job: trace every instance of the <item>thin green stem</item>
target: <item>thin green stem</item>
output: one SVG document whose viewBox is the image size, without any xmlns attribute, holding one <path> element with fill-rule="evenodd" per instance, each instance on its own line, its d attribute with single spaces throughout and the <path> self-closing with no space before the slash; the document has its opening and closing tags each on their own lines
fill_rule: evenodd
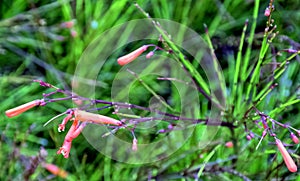
<svg viewBox="0 0 300 181">
<path fill-rule="evenodd" d="M 153 89 L 149 86 L 134 72 L 129 69 L 127 69 L 128 72 L 135 76 L 140 83 L 155 97 L 162 103 L 165 107 L 174 112 L 176 112 L 173 108 L 164 101 Z"/>
</svg>

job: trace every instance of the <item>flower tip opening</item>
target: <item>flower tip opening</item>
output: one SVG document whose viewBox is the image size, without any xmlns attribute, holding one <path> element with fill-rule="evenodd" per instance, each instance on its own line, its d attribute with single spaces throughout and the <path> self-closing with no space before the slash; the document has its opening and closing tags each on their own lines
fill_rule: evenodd
<svg viewBox="0 0 300 181">
<path fill-rule="evenodd" d="M 63 158 L 68 158 L 69 156 L 69 152 L 64 149 L 66 148 L 62 147 L 57 151 L 57 154 L 61 154 L 65 157 Z"/>
</svg>

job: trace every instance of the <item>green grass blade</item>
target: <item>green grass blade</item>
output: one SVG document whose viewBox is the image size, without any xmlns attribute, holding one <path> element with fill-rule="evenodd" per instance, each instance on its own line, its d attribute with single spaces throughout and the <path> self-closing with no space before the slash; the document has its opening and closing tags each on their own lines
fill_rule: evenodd
<svg viewBox="0 0 300 181">
<path fill-rule="evenodd" d="M 242 79 L 243 74 L 240 74 L 241 61 L 242 57 L 242 52 L 245 36 L 245 35 L 247 28 L 248 24 L 248 20 L 246 20 L 241 37 L 239 46 L 239 50 L 237 56 L 235 67 L 234 77 L 233 84 L 231 99 L 232 99 L 231 102 L 232 104 L 235 99 L 236 101 L 237 94 L 238 78 L 241 77 Z M 240 87 L 243 87 L 243 83 L 242 81 Z"/>
<path fill-rule="evenodd" d="M 253 14 L 253 20 L 249 36 L 248 40 L 248 44 L 247 49 L 245 55 L 244 61 L 242 65 L 241 76 L 242 74 L 242 81 L 245 81 L 247 77 L 246 75 L 249 62 L 251 54 L 252 49 L 252 45 L 254 37 L 257 21 L 258 14 L 259 10 L 259 6 L 260 0 L 255 0 L 255 2 Z"/>
<path fill-rule="evenodd" d="M 195 180 L 198 180 L 201 176 L 205 167 L 209 160 L 210 160 L 217 150 L 218 149 L 219 149 L 221 145 L 219 145 L 215 147 L 209 154 L 205 159 L 203 165 L 199 170 L 197 174 L 197 179 Z"/>
</svg>

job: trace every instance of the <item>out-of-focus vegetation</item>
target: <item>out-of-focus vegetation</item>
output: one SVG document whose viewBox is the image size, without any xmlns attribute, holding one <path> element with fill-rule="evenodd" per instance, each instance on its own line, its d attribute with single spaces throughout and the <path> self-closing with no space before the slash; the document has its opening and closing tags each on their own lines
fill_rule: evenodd
<svg viewBox="0 0 300 181">
<path fill-rule="evenodd" d="M 133 1 L 121 0 L 112 1 L 80 0 L 75 1 L 61 0 L 57 1 L 19 0 L 12 1 L 6 0 L 1 2 L 0 13 L 0 106 L 0 132 L 1 136 L 0 149 L 0 180 L 22 180 L 32 167 L 32 161 L 40 152 L 41 146 L 49 153 L 44 159 L 49 163 L 54 163 L 69 173 L 68 180 L 126 180 L 169 179 L 192 180 L 200 174 L 199 180 L 248 180 L 246 179 L 261 180 L 282 179 L 295 180 L 299 173 L 290 173 L 286 168 L 276 147 L 270 143 L 275 142 L 270 138 L 265 138 L 258 150 L 254 150 L 260 139 L 247 140 L 245 130 L 241 124 L 233 133 L 231 129 L 221 128 L 215 138 L 216 142 L 209 145 L 204 149 L 197 149 L 196 139 L 191 139 L 179 150 L 168 158 L 154 163 L 143 165 L 130 165 L 114 161 L 98 152 L 81 136 L 74 141 L 70 158 L 65 160 L 61 155 L 56 155 L 57 149 L 61 146 L 64 136 L 57 132 L 57 127 L 51 126 L 43 127 L 44 122 L 72 106 L 72 102 L 54 103 L 28 111 L 20 116 L 9 119 L 4 114 L 5 110 L 41 97 L 46 90 L 37 84 L 32 82 L 33 79 L 40 79 L 62 88 L 69 88 L 78 62 L 86 47 L 99 35 L 114 26 L 136 19 L 145 18 L 143 14 L 134 6 Z M 252 18 L 255 4 L 254 0 L 203 0 L 199 1 L 189 0 L 178 0 L 174 1 L 158 0 L 149 1 L 137 0 L 138 4 L 153 17 L 167 19 L 186 25 L 205 37 L 203 24 L 207 24 L 212 43 L 226 79 L 226 86 L 231 87 L 233 80 L 233 74 L 241 36 L 245 21 L 249 18 L 249 26 L 246 32 L 245 42 L 247 42 L 253 22 Z M 272 16 L 279 32 L 272 43 L 266 57 L 272 59 L 273 53 L 279 50 L 292 48 L 300 51 L 300 2 L 292 1 L 274 0 L 275 10 Z M 268 94 L 264 101 L 259 105 L 259 109 L 267 114 L 289 100 L 293 96 L 299 97 L 299 82 L 300 78 L 299 69 L 299 56 L 295 56 L 288 65 L 282 76 L 276 80 L 278 86 Z M 257 21 L 250 58 L 249 70 L 257 63 L 267 19 L 264 15 L 264 10 L 268 5 L 269 1 L 260 1 Z M 110 100 L 110 89 L 111 83 L 119 67 L 115 62 L 117 57 L 112 57 L 104 68 L 105 72 L 97 82 L 97 88 L 101 89 L 101 99 Z M 299 103 L 279 111 L 271 117 L 283 123 L 288 123 L 296 128 L 300 128 Z M 30 176 L 30 180 L 46 180 L 54 177 L 36 161 L 37 168 Z M 279 138 L 290 144 L 288 129 L 282 129 L 275 134 Z M 298 146 L 288 147 L 294 151 L 293 158 L 299 166 Z M 224 116 L 225 121 L 236 122 L 242 115 Z M 251 130 L 260 136 L 263 131 L 254 125 L 248 125 Z M 231 149 L 223 146 L 225 142 L 234 140 L 235 147 Z M 261 72 L 261 76 L 270 72 L 271 66 L 264 66 Z M 65 22 L 74 23 L 74 27 L 68 28 Z M 139 105 L 143 100 L 134 100 L 134 103 Z M 236 107 L 240 106 L 233 102 L 231 106 Z M 205 168 L 201 175 L 199 168 Z M 207 162 L 206 168 L 202 167 L 204 162 Z M 137 88 L 137 92 L 146 90 Z M 148 91 L 143 99 L 149 95 Z M 245 54 L 246 48 L 241 53 Z"/>
</svg>

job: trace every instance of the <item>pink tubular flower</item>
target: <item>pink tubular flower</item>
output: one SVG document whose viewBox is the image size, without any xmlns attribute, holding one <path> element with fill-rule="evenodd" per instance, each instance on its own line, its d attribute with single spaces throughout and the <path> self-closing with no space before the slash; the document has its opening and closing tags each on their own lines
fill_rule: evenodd
<svg viewBox="0 0 300 181">
<path fill-rule="evenodd" d="M 66 136 L 65 137 L 64 142 L 62 146 L 57 152 L 57 154 L 62 154 L 66 159 L 67 157 L 68 159 L 71 148 L 73 139 L 75 139 L 82 131 L 86 124 L 84 123 L 82 123 L 79 127 L 78 125 L 78 121 L 75 119 L 73 123 Z"/>
<path fill-rule="evenodd" d="M 76 119 L 81 121 L 84 122 L 89 122 L 89 121 L 94 123 L 101 124 L 111 124 L 119 126 L 123 125 L 122 124 L 122 122 L 118 120 L 105 116 L 88 112 L 87 112 L 80 110 L 76 110 L 74 111 L 75 117 Z"/>
<path fill-rule="evenodd" d="M 43 101 L 44 100 L 36 100 L 29 102 L 25 104 L 19 106 L 12 109 L 7 110 L 5 113 L 7 117 L 13 117 L 18 115 L 36 106 L 40 105 Z"/>
<path fill-rule="evenodd" d="M 227 148 L 232 148 L 234 145 L 232 141 L 228 141 L 230 142 L 226 142 L 225 145 Z"/>
<path fill-rule="evenodd" d="M 47 170 L 54 175 L 58 176 L 62 178 L 66 178 L 68 175 L 68 173 L 64 170 L 53 164 L 42 163 L 42 167 L 43 167 Z"/>
<path fill-rule="evenodd" d="M 131 62 L 137 58 L 139 56 L 145 51 L 146 51 L 148 47 L 147 45 L 143 45 L 143 46 L 132 52 L 119 58 L 118 57 L 117 63 L 118 61 L 118 64 L 122 66 L 127 64 Z"/>
<path fill-rule="evenodd" d="M 290 136 L 294 143 L 297 144 L 299 143 L 299 140 L 297 136 L 293 133 L 291 133 Z"/>
<path fill-rule="evenodd" d="M 132 144 L 132 149 L 133 151 L 137 151 L 138 148 L 137 145 L 138 140 L 135 138 L 134 137 Z"/>
<path fill-rule="evenodd" d="M 276 144 L 283 157 L 285 163 L 287 167 L 290 172 L 295 172 L 297 171 L 297 167 L 295 163 L 288 152 L 287 151 L 282 143 L 279 139 L 276 139 Z"/>
<path fill-rule="evenodd" d="M 59 132 L 64 131 L 65 130 L 65 126 L 66 124 L 72 117 L 73 116 L 71 112 L 70 114 L 67 115 L 63 120 L 61 124 L 59 124 L 58 131 Z"/>
</svg>

